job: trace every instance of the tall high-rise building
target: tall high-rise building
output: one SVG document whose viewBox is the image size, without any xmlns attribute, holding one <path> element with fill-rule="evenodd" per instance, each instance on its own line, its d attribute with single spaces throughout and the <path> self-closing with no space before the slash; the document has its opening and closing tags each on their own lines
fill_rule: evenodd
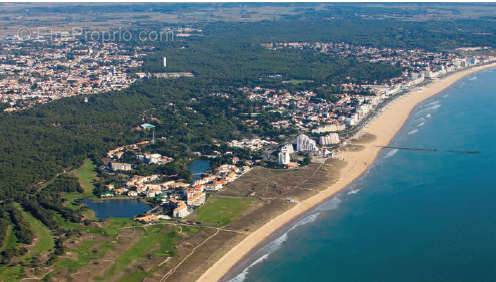
<svg viewBox="0 0 496 282">
<path fill-rule="evenodd" d="M 332 133 L 324 136 L 320 136 L 319 139 L 319 143 L 322 145 L 330 145 L 339 144 L 340 141 L 339 136 L 337 133 Z"/>
<path fill-rule="evenodd" d="M 281 147 L 281 151 L 288 151 L 289 155 L 290 154 L 294 153 L 293 145 L 291 144 L 286 144 Z"/>
<path fill-rule="evenodd" d="M 288 165 L 290 162 L 290 155 L 288 150 L 284 149 L 280 151 L 278 155 L 278 161 L 280 165 Z"/>
<path fill-rule="evenodd" d="M 314 140 L 310 138 L 307 135 L 301 134 L 297 137 L 297 151 L 299 152 L 306 151 L 315 152 L 319 150 L 316 144 L 315 140 Z"/>
</svg>

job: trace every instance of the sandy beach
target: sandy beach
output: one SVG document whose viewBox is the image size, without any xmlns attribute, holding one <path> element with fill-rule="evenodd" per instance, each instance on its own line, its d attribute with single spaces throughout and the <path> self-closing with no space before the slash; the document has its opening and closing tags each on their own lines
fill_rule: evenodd
<svg viewBox="0 0 496 282">
<path fill-rule="evenodd" d="M 226 253 L 205 272 L 197 281 L 218 281 L 239 262 L 269 236 L 299 216 L 345 188 L 354 180 L 363 174 L 375 160 L 382 146 L 388 145 L 392 139 L 401 128 L 416 105 L 428 98 L 437 94 L 465 76 L 484 69 L 495 67 L 496 63 L 480 66 L 455 73 L 425 85 L 421 90 L 415 89 L 409 93 L 397 98 L 389 104 L 373 119 L 362 129 L 362 133 L 369 133 L 376 136 L 375 140 L 364 145 L 364 150 L 339 152 L 336 157 L 346 161 L 346 165 L 340 172 L 339 180 L 324 190 L 313 196 L 298 203 L 292 208 L 272 219 L 255 231 L 246 236 L 242 241 Z"/>
</svg>

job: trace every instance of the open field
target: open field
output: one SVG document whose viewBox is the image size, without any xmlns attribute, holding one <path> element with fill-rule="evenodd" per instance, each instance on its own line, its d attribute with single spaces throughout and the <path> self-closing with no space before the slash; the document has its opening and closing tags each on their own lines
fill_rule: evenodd
<svg viewBox="0 0 496 282">
<path fill-rule="evenodd" d="M 36 237 L 33 248 L 28 252 L 27 256 L 22 259 L 28 259 L 35 256 L 39 255 L 52 249 L 54 245 L 54 240 L 49 229 L 38 220 L 29 213 L 23 211 L 23 216 L 25 217 Z"/>
<path fill-rule="evenodd" d="M 7 234 L 3 242 L 2 243 L 0 250 L 3 250 L 8 248 L 13 247 L 16 245 L 16 237 L 12 229 L 14 227 L 11 225 L 9 225 L 7 230 Z"/>
<path fill-rule="evenodd" d="M 24 211 L 18 203 L 16 203 L 13 205 L 21 211 L 23 216 L 29 224 L 29 225 L 35 236 L 32 244 L 28 248 L 28 252 L 24 255 L 19 259 L 26 262 L 32 258 L 38 256 L 52 249 L 54 245 L 54 240 L 49 229 L 45 225 L 35 218 L 29 213 Z"/>
<path fill-rule="evenodd" d="M 85 193 L 92 193 L 94 188 L 93 182 L 97 175 L 95 171 L 95 166 L 91 160 L 90 159 L 86 159 L 83 163 L 83 164 L 76 172 L 76 174 Z"/>
<path fill-rule="evenodd" d="M 216 226 L 224 226 L 230 223 L 244 211 L 250 203 L 251 203 L 256 199 L 248 198 L 220 197 L 216 196 L 210 196 L 206 204 L 198 209 L 193 217 L 195 220 L 199 221 L 203 224 L 211 225 Z"/>
<path fill-rule="evenodd" d="M 14 260 L 17 263 L 28 265 L 32 262 L 46 261 L 49 253 L 54 246 L 54 239 L 49 229 L 43 224 L 29 213 L 25 212 L 18 203 L 14 203 L 14 207 L 20 210 L 23 216 L 28 224 L 34 235 L 33 243 L 27 246 L 26 245 L 27 252 Z M 27 274 L 30 275 L 35 272 L 33 269 L 27 269 L 20 265 L 9 265 L 0 267 L 0 281 L 15 281 L 23 277 Z M 9 233 L 6 239 L 5 247 L 12 247 L 16 245 L 16 240 L 15 235 L 9 227 Z"/>
<path fill-rule="evenodd" d="M 83 198 L 90 199 L 98 199 L 93 193 L 94 187 L 94 182 L 97 176 L 95 169 L 95 165 L 93 163 L 90 159 L 85 159 L 81 167 L 71 172 L 75 176 L 79 179 L 79 182 L 85 193 L 76 193 L 78 192 L 70 193 L 64 193 L 64 199 L 66 200 L 67 206 L 75 210 L 83 209 L 82 213 L 85 218 L 92 219 L 96 219 L 95 213 L 90 209 L 75 202 L 74 200 Z"/>
<path fill-rule="evenodd" d="M 132 246 L 123 254 L 115 259 L 115 263 L 107 270 L 103 276 L 96 277 L 96 280 L 108 280 L 116 275 L 120 275 L 125 271 L 126 267 L 136 260 L 141 259 L 146 255 L 165 257 L 174 256 L 173 248 L 176 235 L 175 231 L 169 232 L 162 226 L 153 226 L 149 227 L 143 227 L 145 234 Z"/>
</svg>

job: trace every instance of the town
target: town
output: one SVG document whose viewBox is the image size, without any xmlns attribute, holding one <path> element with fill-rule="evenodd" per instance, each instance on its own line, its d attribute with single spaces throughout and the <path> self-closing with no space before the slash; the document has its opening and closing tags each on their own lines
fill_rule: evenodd
<svg viewBox="0 0 496 282">
<path fill-rule="evenodd" d="M 355 47 L 347 44 L 317 43 L 278 43 L 263 45 L 276 50 L 283 48 L 310 48 L 318 52 L 328 53 L 333 52 L 343 56 L 354 56 L 360 60 L 396 64 L 401 64 L 404 68 L 402 75 L 381 84 L 366 84 L 346 83 L 329 86 L 325 85 L 305 90 L 276 89 L 258 86 L 252 87 L 243 87 L 236 89 L 247 99 L 256 105 L 255 109 L 260 112 L 277 112 L 278 116 L 270 125 L 274 128 L 293 128 L 298 134 L 286 137 L 284 142 L 277 142 L 266 136 L 254 136 L 228 142 L 224 144 L 233 150 L 238 148 L 258 153 L 251 159 L 241 158 L 230 151 L 223 153 L 214 151 L 209 154 L 197 154 L 197 157 L 214 159 L 229 156 L 230 162 L 220 164 L 199 174 L 190 182 L 166 174 L 137 175 L 132 173 L 138 163 L 163 165 L 176 161 L 172 158 L 155 152 L 147 151 L 146 147 L 155 141 L 154 137 L 150 140 L 116 148 L 108 152 L 105 170 L 110 174 L 119 173 L 125 176 L 126 181 L 105 183 L 105 191 L 100 196 L 104 198 L 121 197 L 143 198 L 156 204 L 156 208 L 135 220 L 146 223 L 172 217 L 185 218 L 196 208 L 204 204 L 207 198 L 207 193 L 213 193 L 226 188 L 228 183 L 234 181 L 253 167 L 261 164 L 282 169 L 293 169 L 310 162 L 322 162 L 329 158 L 370 118 L 380 106 L 398 96 L 446 75 L 476 65 L 493 62 L 496 57 L 485 55 L 463 56 L 452 54 L 435 53 L 416 50 L 412 51 Z M 246 127 L 257 127 L 256 113 L 251 113 L 241 120 Z M 123 155 L 132 153 L 131 162 L 122 162 Z M 217 93 L 209 95 L 230 99 L 229 94 Z M 144 129 L 152 129 L 156 126 L 146 123 L 140 126 Z M 334 95 L 332 99 L 325 95 L 326 90 Z"/>
<path fill-rule="evenodd" d="M 152 49 L 140 47 L 130 48 L 124 45 L 111 42 L 84 42 L 72 36 L 67 35 L 51 40 L 41 38 L 34 40 L 11 39 L 0 45 L 4 52 L 0 57 L 0 102 L 8 104 L 4 111 L 10 111 L 28 108 L 37 103 L 43 103 L 65 97 L 77 95 L 87 95 L 123 89 L 128 87 L 136 80 L 129 74 L 128 69 L 142 65 L 142 57 Z M 18 54 L 21 49 L 31 51 Z"/>
<path fill-rule="evenodd" d="M 65 97 L 84 95 L 86 103 L 89 95 L 120 90 L 127 88 L 137 80 L 147 77 L 164 78 L 193 77 L 191 72 L 134 73 L 130 70 L 143 66 L 143 58 L 154 51 L 155 47 L 143 40 L 143 44 L 133 44 L 124 40 L 116 42 L 97 37 L 93 38 L 93 33 L 53 32 L 45 31 L 28 38 L 17 36 L 8 36 L 0 40 L 0 103 L 4 111 L 16 111 L 30 108 L 36 104 L 49 102 Z M 186 38 L 200 34 L 201 29 L 169 27 L 164 31 L 168 41 L 176 38 Z M 166 68 L 166 58 L 163 57 L 163 67 Z"/>
<path fill-rule="evenodd" d="M 143 141 L 115 148 L 107 152 L 104 161 L 101 198 L 128 197 L 145 199 L 156 207 L 142 217 L 136 217 L 136 221 L 149 222 L 171 217 L 184 218 L 207 200 L 207 193 L 214 193 L 224 188 L 256 165 L 282 169 L 293 169 L 311 162 L 323 162 L 334 154 L 381 105 L 397 96 L 445 75 L 476 65 L 489 63 L 495 60 L 489 48 L 460 49 L 458 53 L 429 52 L 418 49 L 410 50 L 356 46 L 344 43 L 320 42 L 280 42 L 261 45 L 276 52 L 286 48 L 309 50 L 318 54 L 344 57 L 363 62 L 401 65 L 403 71 L 401 76 L 391 78 L 387 81 L 354 82 L 352 78 L 341 84 L 311 86 L 295 89 L 288 86 L 313 81 L 281 81 L 282 88 L 273 88 L 264 86 L 238 87 L 237 91 L 254 106 L 255 111 L 239 118 L 246 128 L 259 129 L 258 115 L 262 112 L 277 113 L 271 119 L 270 126 L 274 129 L 291 129 L 295 134 L 276 139 L 265 136 L 247 136 L 240 140 L 232 140 L 223 144 L 232 150 L 220 152 L 215 150 L 207 154 L 196 153 L 196 158 L 225 160 L 194 176 L 191 181 L 165 173 L 152 173 L 146 169 L 140 174 L 136 173 L 138 167 L 149 166 L 162 167 L 175 163 L 175 159 L 147 148 L 155 143 L 155 124 L 143 123 L 136 129 L 145 132 L 151 131 Z M 165 79 L 195 76 L 190 72 L 165 72 L 153 73 L 132 71 L 143 64 L 143 58 L 155 48 L 148 46 L 128 46 L 123 43 L 88 41 L 83 41 L 68 34 L 62 34 L 54 39 L 39 37 L 35 40 L 25 40 L 13 37 L 2 44 L 2 54 L 0 58 L 0 102 L 8 105 L 3 111 L 15 111 L 29 108 L 36 104 L 76 95 L 87 95 L 123 89 L 140 79 L 152 78 Z M 251 157 L 241 157 L 232 152 L 238 150 L 252 151 Z M 199 30 L 180 30 L 179 37 L 188 37 Z M 232 99 L 231 94 L 219 92 L 208 96 Z M 164 70 L 167 66 L 167 57 L 162 57 L 160 63 Z M 29 48 L 30 52 L 19 55 L 16 50 Z M 271 79 L 282 79 L 282 74 L 272 74 Z M 157 140 L 167 140 L 166 135 Z"/>
</svg>

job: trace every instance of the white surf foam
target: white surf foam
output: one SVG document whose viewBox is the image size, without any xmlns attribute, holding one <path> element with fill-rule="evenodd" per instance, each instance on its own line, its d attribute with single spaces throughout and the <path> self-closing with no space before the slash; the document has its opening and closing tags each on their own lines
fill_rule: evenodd
<svg viewBox="0 0 496 282">
<path fill-rule="evenodd" d="M 419 117 L 421 118 L 418 118 L 414 121 L 419 122 L 424 122 L 425 120 L 425 118 L 423 117 Z"/>
<path fill-rule="evenodd" d="M 268 253 L 255 260 L 252 264 L 251 264 L 247 267 L 240 273 L 236 276 L 229 280 L 231 282 L 241 282 L 245 280 L 248 273 L 251 268 L 257 264 L 260 263 L 266 259 L 269 255 Z"/>
<path fill-rule="evenodd" d="M 441 107 L 441 103 L 437 102 L 430 103 L 427 105 L 418 110 L 415 115 L 417 116 L 425 114 L 427 112 L 431 112 L 436 110 Z"/>
<path fill-rule="evenodd" d="M 425 123 L 426 122 L 421 122 L 416 126 L 418 127 L 422 127 Z"/>
<path fill-rule="evenodd" d="M 247 275 L 252 267 L 262 262 L 269 257 L 269 255 L 278 250 L 287 239 L 288 237 L 288 233 L 298 227 L 315 221 L 320 214 L 320 212 L 316 212 L 305 217 L 300 220 L 283 234 L 274 240 L 265 245 L 261 250 L 262 255 L 254 261 L 241 272 L 233 278 L 228 281 L 231 282 L 241 282 L 245 280 Z"/>
<path fill-rule="evenodd" d="M 437 109 L 441 107 L 441 104 L 436 104 L 434 105 L 433 105 L 424 109 L 427 111 L 432 111 Z"/>
<path fill-rule="evenodd" d="M 425 104 L 423 108 L 428 108 L 432 106 L 440 104 L 440 101 L 438 100 L 434 100 L 436 101 L 433 101 L 429 103 L 427 103 L 426 106 Z"/>
<path fill-rule="evenodd" d="M 359 189 L 353 189 L 349 191 L 348 190 L 347 195 L 351 195 L 359 193 L 361 190 Z"/>
<path fill-rule="evenodd" d="M 472 77 L 468 80 L 476 80 L 479 78 L 476 76 Z"/>
<path fill-rule="evenodd" d="M 389 158 L 395 155 L 399 150 L 397 149 L 393 149 L 391 150 L 385 154 L 384 158 Z"/>
<path fill-rule="evenodd" d="M 332 197 L 332 198 L 318 206 L 315 210 L 319 212 L 324 211 L 328 211 L 333 210 L 338 208 L 340 203 L 341 203 L 341 199 L 337 196 Z"/>
<path fill-rule="evenodd" d="M 424 117 L 426 118 L 430 118 L 433 116 L 429 113 Z"/>
<path fill-rule="evenodd" d="M 411 135 L 416 133 L 420 130 L 417 129 L 415 129 L 410 131 L 409 130 L 408 135 Z"/>
</svg>

